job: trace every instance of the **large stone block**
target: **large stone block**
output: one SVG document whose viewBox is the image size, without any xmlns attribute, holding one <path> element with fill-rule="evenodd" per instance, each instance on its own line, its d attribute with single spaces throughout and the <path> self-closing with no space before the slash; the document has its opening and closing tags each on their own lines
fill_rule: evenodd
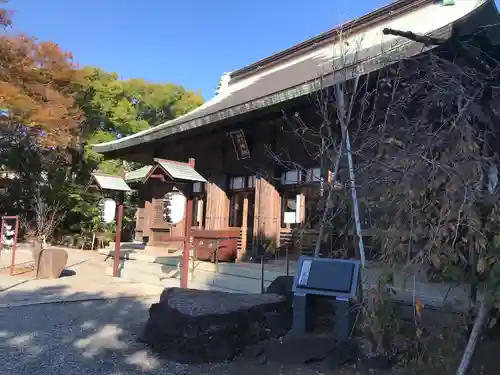
<svg viewBox="0 0 500 375">
<path fill-rule="evenodd" d="M 59 278 L 64 270 L 67 263 L 68 255 L 66 251 L 61 249 L 43 249 L 39 254 L 37 259 L 35 259 L 36 271 L 36 279 L 42 279 Z"/>
<path fill-rule="evenodd" d="M 268 287 L 266 292 L 281 295 L 291 302 L 293 299 L 293 293 L 292 288 L 293 290 L 294 276 L 287 276 L 283 275 L 277 277 Z"/>
<path fill-rule="evenodd" d="M 288 322 L 288 330 L 292 321 L 286 316 L 290 314 L 285 297 L 274 294 L 241 294 L 174 288 L 164 289 L 158 303 L 152 305 L 149 312 L 149 319 L 142 339 L 154 349 L 170 359 L 180 362 L 189 363 L 219 362 L 229 360 L 242 353 L 248 347 L 265 340 L 278 330 L 282 332 L 286 330 L 278 317 L 282 314 L 284 321 Z M 281 326 L 274 329 L 273 324 Z"/>
</svg>

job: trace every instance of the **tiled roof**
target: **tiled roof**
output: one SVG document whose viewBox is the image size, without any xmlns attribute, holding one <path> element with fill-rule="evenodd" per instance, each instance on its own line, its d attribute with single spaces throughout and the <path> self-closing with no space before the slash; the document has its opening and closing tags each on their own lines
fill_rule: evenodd
<svg viewBox="0 0 500 375">
<path fill-rule="evenodd" d="M 100 173 L 93 173 L 90 183 L 94 181 L 100 189 L 105 190 L 118 191 L 122 191 L 126 192 L 131 191 L 131 189 L 122 177 L 118 176 L 109 175 Z"/>
<path fill-rule="evenodd" d="M 350 75 L 354 75 L 361 71 L 365 74 L 379 69 L 394 61 L 389 61 L 389 57 L 396 61 L 402 58 L 418 55 L 427 49 L 422 44 L 410 41 L 404 38 L 396 38 L 356 51 L 351 55 L 340 57 L 347 60 L 352 59 L 355 63 L 342 66 L 339 61 L 320 54 L 310 54 L 306 58 L 297 60 L 290 64 L 254 80 L 250 79 L 242 85 L 230 90 L 224 90 L 226 94 L 219 94 L 201 106 L 185 115 L 135 134 L 113 141 L 93 146 L 95 151 L 101 153 L 108 153 L 147 143 L 181 132 L 238 116 L 250 112 L 275 105 L 314 93 L 323 87 L 327 87 L 345 80 Z M 468 20 L 467 25 L 472 25 L 477 29 L 485 19 L 491 24 L 498 23 L 498 13 L 494 5 L 490 0 L 467 14 Z M 427 35 L 439 38 L 446 39 L 450 37 L 457 19 L 455 18 L 452 22 L 434 30 L 428 32 Z"/>
<path fill-rule="evenodd" d="M 128 172 L 125 175 L 125 181 L 128 183 L 133 183 L 142 181 L 147 175 L 151 169 L 152 167 L 151 165 L 147 165 L 138 169 Z"/>
<path fill-rule="evenodd" d="M 190 181 L 197 182 L 208 182 L 192 167 L 186 163 L 175 162 L 163 159 L 154 158 L 154 161 L 171 177 L 176 180 Z"/>
</svg>

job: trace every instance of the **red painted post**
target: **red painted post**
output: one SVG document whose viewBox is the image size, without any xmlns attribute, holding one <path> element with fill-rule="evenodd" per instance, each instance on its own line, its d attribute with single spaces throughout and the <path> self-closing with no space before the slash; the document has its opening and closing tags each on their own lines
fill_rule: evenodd
<svg viewBox="0 0 500 375">
<path fill-rule="evenodd" d="M 185 232 L 183 244 L 183 252 L 181 272 L 181 288 L 188 288 L 188 276 L 190 249 L 191 246 L 190 241 L 193 209 L 192 190 L 192 182 L 187 185 L 186 191 L 187 197 L 186 204 L 185 227 Z M 193 169 L 195 166 L 195 159 L 190 158 L 188 163 Z"/>
<path fill-rule="evenodd" d="M 124 194 L 122 191 L 119 195 L 117 210 L 116 221 L 116 226 L 115 245 L 114 254 L 113 273 L 113 277 L 118 277 L 118 270 L 120 259 L 120 248 L 121 240 L 122 226 L 124 210 Z"/>
<path fill-rule="evenodd" d="M 4 230 L 5 220 L 3 216 L 1 219 L 0 237 L 0 251 L 3 250 L 3 243 L 4 245 L 3 238 Z"/>
<path fill-rule="evenodd" d="M 20 217 L 16 216 L 14 217 L 16 222 L 15 225 L 15 230 L 13 243 L 12 248 L 12 256 L 10 270 L 10 275 L 12 276 L 14 275 L 14 271 L 16 254 L 16 250 L 18 237 L 19 227 L 19 218 Z"/>
</svg>

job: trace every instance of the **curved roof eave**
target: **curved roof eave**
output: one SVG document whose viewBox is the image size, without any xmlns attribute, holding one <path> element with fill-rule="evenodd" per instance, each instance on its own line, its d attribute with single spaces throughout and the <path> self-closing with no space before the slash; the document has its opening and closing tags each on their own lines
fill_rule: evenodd
<svg viewBox="0 0 500 375">
<path fill-rule="evenodd" d="M 204 109 L 209 109 L 219 102 L 233 95 L 237 96 L 240 91 L 248 91 L 253 85 L 242 89 L 221 98 L 217 96 L 200 107 L 185 115 L 143 131 L 123 138 L 104 143 L 93 145 L 93 151 L 103 154 L 125 149 L 144 144 L 178 133 L 234 117 L 246 113 L 275 105 L 313 93 L 324 87 L 330 86 L 345 77 L 345 73 L 339 74 L 331 72 L 323 76 L 316 76 L 300 84 L 267 94 L 263 96 L 258 96 L 251 100 L 242 102 L 233 106 L 229 106 L 201 116 L 196 116 L 198 112 L 202 113 Z M 365 73 L 377 70 L 388 63 L 383 59 L 376 59 L 381 55 L 377 55 L 355 65 L 359 68 L 360 64 Z M 409 42 L 397 48 L 398 53 L 404 52 L 406 58 L 421 53 L 424 49 L 420 43 Z M 451 35 L 451 25 L 440 29 L 436 36 Z"/>
<path fill-rule="evenodd" d="M 333 71 L 334 61 L 330 61 L 330 71 L 318 73 L 319 66 L 324 67 L 328 61 L 319 61 L 317 57 L 311 57 L 299 63 L 269 74 L 263 78 L 233 92 L 222 92 L 192 111 L 182 116 L 151 128 L 129 136 L 109 142 L 93 145 L 94 152 L 104 154 L 127 149 L 161 139 L 174 134 L 217 122 L 288 101 L 310 94 L 345 79 L 345 70 L 349 69 L 368 73 L 379 69 L 388 64 L 387 58 L 380 58 L 383 50 L 384 56 L 393 51 L 398 59 L 411 57 L 433 48 L 402 38 L 381 44 L 356 52 L 358 58 L 356 64 L 343 68 L 340 75 L 338 70 Z M 426 35 L 447 40 L 451 35 L 454 25 L 462 19 L 458 19 Z M 486 12 L 491 11 L 480 6 L 462 18 L 467 19 L 481 8 Z M 482 4 L 494 4 L 489 0 Z"/>
<path fill-rule="evenodd" d="M 191 116 L 197 112 L 204 109 L 212 103 L 215 98 L 212 98 L 200 106 L 189 112 L 172 120 L 163 123 L 128 136 L 111 141 L 106 142 L 92 145 L 94 151 L 98 153 L 106 153 L 111 151 L 129 147 L 137 144 L 144 143 L 143 141 L 134 142 L 135 139 L 149 138 L 153 134 L 166 127 L 170 126 L 171 123 L 176 122 L 180 122 L 188 116 Z M 122 144 L 127 144 L 127 146 L 122 146 Z"/>
</svg>

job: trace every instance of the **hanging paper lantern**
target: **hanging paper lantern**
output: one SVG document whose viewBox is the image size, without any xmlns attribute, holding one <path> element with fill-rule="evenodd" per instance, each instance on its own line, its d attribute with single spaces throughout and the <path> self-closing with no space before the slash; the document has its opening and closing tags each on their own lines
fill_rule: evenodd
<svg viewBox="0 0 500 375">
<path fill-rule="evenodd" d="M 101 218 L 104 223 L 108 224 L 113 222 L 115 218 L 116 212 L 116 202 L 112 199 L 105 199 L 101 201 Z"/>
<path fill-rule="evenodd" d="M 3 234 L 2 243 L 9 248 L 13 246 L 14 240 L 15 231 L 13 230 L 11 225 L 5 224 L 4 227 Z"/>
<path fill-rule="evenodd" d="M 163 217 L 166 222 L 170 224 L 177 224 L 181 222 L 184 218 L 186 202 L 186 198 L 181 192 L 176 190 L 168 193 L 165 195 L 163 203 Z"/>
</svg>

